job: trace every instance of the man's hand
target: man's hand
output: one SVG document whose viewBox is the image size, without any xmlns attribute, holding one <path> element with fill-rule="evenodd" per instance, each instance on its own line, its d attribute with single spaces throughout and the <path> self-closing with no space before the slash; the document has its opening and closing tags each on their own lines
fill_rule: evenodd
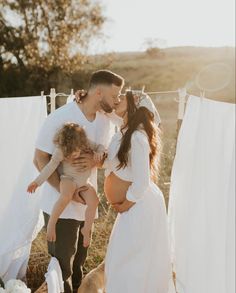
<svg viewBox="0 0 236 293">
<path fill-rule="evenodd" d="M 81 155 L 77 158 L 73 158 L 71 162 L 72 165 L 76 168 L 78 172 L 84 172 L 90 169 L 91 169 L 96 166 L 96 160 L 95 162 L 93 153 L 81 153 Z"/>
<path fill-rule="evenodd" d="M 136 203 L 127 200 L 126 198 L 125 201 L 121 203 L 113 204 L 112 203 L 112 207 L 119 213 L 122 213 L 127 211 Z"/>
<path fill-rule="evenodd" d="M 86 185 L 84 186 L 83 186 L 75 190 L 72 200 L 78 203 L 80 203 L 86 205 L 86 203 L 84 199 L 82 197 L 81 193 L 88 190 L 89 188 L 90 187 Z"/>
</svg>

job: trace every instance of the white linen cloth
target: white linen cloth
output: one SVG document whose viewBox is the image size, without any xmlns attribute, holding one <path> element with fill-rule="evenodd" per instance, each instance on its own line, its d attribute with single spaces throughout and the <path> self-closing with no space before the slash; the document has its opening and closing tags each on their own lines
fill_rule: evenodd
<svg viewBox="0 0 236 293">
<path fill-rule="evenodd" d="M 167 224 L 167 218 L 165 204 L 163 195 L 159 188 L 150 180 L 149 154 L 150 150 L 147 135 L 140 131 L 135 131 L 132 136 L 131 141 L 131 148 L 128 159 L 128 167 L 117 171 L 116 168 L 118 162 L 117 155 L 120 146 L 121 132 L 117 132 L 114 136 L 108 151 L 108 158 L 103 166 L 107 168 L 106 175 L 107 177 L 111 171 L 124 180 L 132 182 L 127 194 L 128 199 L 137 203 L 128 211 L 118 215 L 111 234 L 106 254 L 105 267 L 106 293 L 167 293 L 171 282 L 171 271 Z"/>
<path fill-rule="evenodd" d="M 189 96 L 185 114 L 178 138 L 177 149 L 172 171 L 169 208 L 169 225 L 171 236 L 172 251 L 174 267 L 177 277 L 177 293 L 235 293 L 234 281 L 235 273 L 235 197 L 235 105 L 193 96 Z"/>
<path fill-rule="evenodd" d="M 37 173 L 36 169 L 33 164 L 34 146 L 36 136 L 41 125 L 47 114 L 46 107 L 46 98 L 38 97 L 23 97 L 19 98 L 0 98 L 0 180 L 1 184 L 0 195 L 1 202 L 0 207 L 0 276 L 5 282 L 10 279 L 21 278 L 25 275 L 32 241 L 42 227 L 43 223 L 39 208 L 40 191 L 33 195 L 27 194 L 27 187 L 31 180 Z"/>
<path fill-rule="evenodd" d="M 48 266 L 48 269 L 46 274 L 45 275 L 48 291 L 48 293 L 59 293 L 64 292 L 64 284 L 62 276 L 62 272 L 58 261 L 55 257 L 52 257 Z"/>
</svg>

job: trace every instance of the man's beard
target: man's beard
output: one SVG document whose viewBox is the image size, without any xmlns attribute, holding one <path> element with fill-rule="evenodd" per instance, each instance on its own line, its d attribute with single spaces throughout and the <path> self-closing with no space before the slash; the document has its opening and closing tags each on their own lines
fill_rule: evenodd
<svg viewBox="0 0 236 293">
<path fill-rule="evenodd" d="M 107 112 L 105 113 L 109 113 L 113 112 L 113 108 L 106 102 L 102 100 L 100 103 L 100 105 L 103 111 Z"/>
</svg>

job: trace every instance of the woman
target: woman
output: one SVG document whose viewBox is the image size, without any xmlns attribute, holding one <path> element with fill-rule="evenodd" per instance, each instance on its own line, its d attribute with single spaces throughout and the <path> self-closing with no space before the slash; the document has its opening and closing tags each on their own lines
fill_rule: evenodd
<svg viewBox="0 0 236 293">
<path fill-rule="evenodd" d="M 156 158 L 160 151 L 159 137 L 155 121 L 158 117 L 155 107 L 148 96 L 143 94 L 137 97 L 133 91 L 129 91 L 120 97 L 121 101 L 116 110 L 116 114 L 123 118 L 123 124 L 120 131 L 115 134 L 110 145 L 108 153 L 108 157 L 104 164 L 106 169 L 105 192 L 108 200 L 119 213 L 115 222 L 110 238 L 107 251 L 105 263 L 106 293 L 168 293 L 168 285 L 171 280 L 171 270 L 167 230 L 167 219 L 164 199 L 161 191 L 153 182 L 156 172 Z"/>
</svg>

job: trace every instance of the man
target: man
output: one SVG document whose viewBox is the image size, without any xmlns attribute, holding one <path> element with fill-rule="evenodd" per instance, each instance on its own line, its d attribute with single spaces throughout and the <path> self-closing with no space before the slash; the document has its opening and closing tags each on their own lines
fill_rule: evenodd
<svg viewBox="0 0 236 293">
<path fill-rule="evenodd" d="M 92 74 L 87 93 L 81 96 L 80 102 L 75 101 L 65 105 L 49 115 L 41 129 L 36 142 L 36 147 L 34 161 L 36 167 L 39 171 L 48 163 L 55 147 L 53 143 L 53 139 L 56 132 L 65 122 L 71 121 L 83 126 L 89 139 L 98 144 L 102 144 L 107 147 L 112 134 L 113 128 L 111 121 L 103 112 L 110 113 L 119 102 L 119 95 L 124 84 L 123 78 L 113 72 L 105 70 L 101 70 Z M 61 267 L 63 276 L 65 293 L 77 292 L 81 282 L 82 276 L 82 267 L 85 261 L 87 254 L 87 248 L 83 247 L 83 237 L 80 231 L 84 224 L 86 206 L 83 204 L 82 199 L 76 201 L 72 201 L 67 207 L 61 215 L 56 227 L 56 242 L 48 242 L 48 247 L 49 253 L 57 258 Z M 44 213 L 45 225 L 47 225 L 52 209 L 58 197 L 60 179 L 58 173 L 55 171 L 44 185 L 42 195 L 42 203 L 41 207 Z M 90 180 L 94 187 L 97 188 L 96 166 L 91 154 L 85 153 L 78 159 L 73 161 L 73 165 L 80 171 L 84 171 L 89 168 L 93 168 Z"/>
</svg>

